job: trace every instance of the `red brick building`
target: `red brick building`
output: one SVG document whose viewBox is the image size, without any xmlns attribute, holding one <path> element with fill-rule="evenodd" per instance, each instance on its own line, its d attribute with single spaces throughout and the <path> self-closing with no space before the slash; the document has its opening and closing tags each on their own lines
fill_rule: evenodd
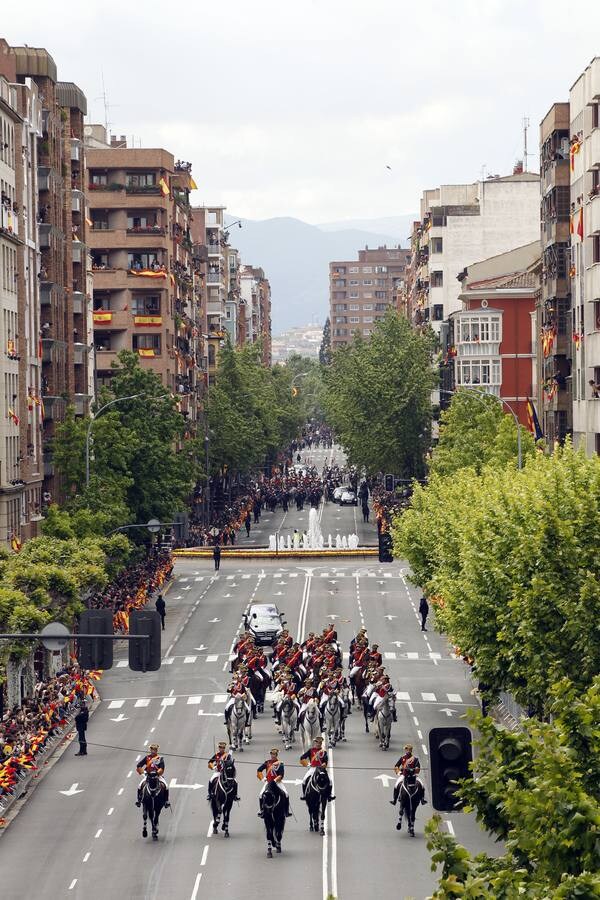
<svg viewBox="0 0 600 900">
<path fill-rule="evenodd" d="M 469 387 L 498 396 L 510 405 L 523 425 L 527 426 L 527 400 L 536 396 L 536 345 L 535 334 L 536 296 L 539 290 L 539 269 L 540 245 L 538 241 L 469 266 L 458 277 L 463 287 L 460 296 L 463 306 L 462 310 L 451 314 L 451 351 L 446 363 L 454 368 L 454 388 Z"/>
</svg>

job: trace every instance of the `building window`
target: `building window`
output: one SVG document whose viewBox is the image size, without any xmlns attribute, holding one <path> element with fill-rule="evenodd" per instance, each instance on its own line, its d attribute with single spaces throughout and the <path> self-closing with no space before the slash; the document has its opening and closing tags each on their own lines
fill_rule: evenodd
<svg viewBox="0 0 600 900">
<path fill-rule="evenodd" d="M 600 262 L 600 236 L 596 234 L 593 238 L 593 263 L 595 264 Z"/>
<path fill-rule="evenodd" d="M 363 285 L 366 285 L 371 286 L 373 283 L 374 282 L 370 279 L 364 279 L 363 281 Z"/>
<path fill-rule="evenodd" d="M 600 123 L 600 104 L 594 103 L 592 106 L 592 128 L 598 128 Z"/>
<path fill-rule="evenodd" d="M 361 307 L 357 304 L 350 304 L 349 307 L 350 311 L 358 311 L 360 308 Z"/>
<path fill-rule="evenodd" d="M 337 312 L 343 312 L 347 310 L 347 304 L 337 303 L 338 304 L 334 304 L 334 311 Z"/>
<path fill-rule="evenodd" d="M 458 383 L 461 385 L 491 385 L 498 386 L 501 384 L 500 367 L 500 359 L 461 359 L 457 367 Z"/>
<path fill-rule="evenodd" d="M 365 311 L 369 311 L 373 309 L 373 304 L 364 304 L 363 306 L 363 310 Z"/>
<path fill-rule="evenodd" d="M 434 304 L 432 310 L 432 319 L 435 321 L 442 321 L 444 316 L 443 315 L 443 304 Z"/>
<path fill-rule="evenodd" d="M 430 241 L 430 250 L 431 254 L 441 254 L 443 251 L 443 237 L 432 237 Z"/>
<path fill-rule="evenodd" d="M 359 293 L 356 291 L 351 291 L 349 295 L 350 299 L 356 299 L 359 297 Z"/>
<path fill-rule="evenodd" d="M 363 331 L 363 335 L 366 336 L 370 336 L 371 334 L 371 329 L 367 328 L 364 328 Z"/>
<path fill-rule="evenodd" d="M 349 318 L 349 323 L 352 324 L 358 324 L 360 321 L 359 317 L 355 316 L 353 316 Z"/>
<path fill-rule="evenodd" d="M 133 315 L 160 315 L 161 304 L 159 295 L 134 294 L 132 301 Z"/>
<path fill-rule="evenodd" d="M 364 266 L 362 270 L 363 274 L 372 274 L 373 270 L 374 269 L 370 266 Z"/>
<path fill-rule="evenodd" d="M 126 186 L 131 187 L 148 187 L 155 186 L 156 182 L 156 174 L 153 172 L 144 172 L 140 173 L 126 173 Z"/>
<path fill-rule="evenodd" d="M 128 269 L 132 270 L 141 271 L 145 270 L 160 271 L 161 267 L 157 252 L 151 252 L 131 253 L 128 253 Z"/>
<path fill-rule="evenodd" d="M 95 185 L 107 185 L 107 174 L 103 173 L 90 173 L 90 184 Z"/>
<path fill-rule="evenodd" d="M 385 291 L 375 291 L 375 298 L 380 299 L 387 299 L 387 292 Z"/>
<path fill-rule="evenodd" d="M 359 272 L 359 268 L 358 266 L 354 266 L 349 268 L 349 273 L 352 274 L 356 274 Z"/>
<path fill-rule="evenodd" d="M 382 274 L 387 273 L 388 269 L 387 266 L 381 266 L 381 265 L 375 267 L 375 272 L 379 274 Z"/>
<path fill-rule="evenodd" d="M 108 211 L 93 211 L 91 215 L 92 215 L 92 230 L 109 230 Z"/>
<path fill-rule="evenodd" d="M 373 317 L 363 317 L 363 324 L 369 324 L 373 322 Z"/>
<path fill-rule="evenodd" d="M 132 347 L 134 351 L 147 349 L 154 351 L 155 355 L 160 355 L 161 341 L 161 335 L 157 334 L 134 334 L 132 337 Z"/>
<path fill-rule="evenodd" d="M 357 280 L 350 280 L 349 284 L 351 285 L 349 286 L 357 286 L 359 285 L 359 281 Z"/>
<path fill-rule="evenodd" d="M 432 271 L 431 276 L 431 288 L 439 287 L 443 287 L 443 271 Z"/>
</svg>

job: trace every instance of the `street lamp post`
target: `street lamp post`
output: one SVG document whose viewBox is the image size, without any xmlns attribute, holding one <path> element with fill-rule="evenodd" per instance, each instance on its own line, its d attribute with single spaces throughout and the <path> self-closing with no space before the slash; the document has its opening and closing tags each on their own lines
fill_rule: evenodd
<svg viewBox="0 0 600 900">
<path fill-rule="evenodd" d="M 135 399 L 144 395 L 140 394 L 136 394 L 112 400 L 100 408 L 90 421 L 87 429 L 86 438 L 86 478 L 85 482 L 87 487 L 89 486 L 90 476 L 90 443 L 92 426 L 100 414 L 109 407 L 115 404 L 129 400 Z"/>
<path fill-rule="evenodd" d="M 511 405 L 505 400 L 498 396 L 479 389 L 466 387 L 462 390 L 480 398 L 490 396 L 497 400 L 505 406 L 506 406 L 513 418 L 517 429 L 517 446 L 518 468 L 520 471 L 522 468 L 522 454 L 521 431 L 521 423 Z M 438 388 L 439 394 L 445 394 L 456 397 L 457 391 L 451 391 Z"/>
</svg>

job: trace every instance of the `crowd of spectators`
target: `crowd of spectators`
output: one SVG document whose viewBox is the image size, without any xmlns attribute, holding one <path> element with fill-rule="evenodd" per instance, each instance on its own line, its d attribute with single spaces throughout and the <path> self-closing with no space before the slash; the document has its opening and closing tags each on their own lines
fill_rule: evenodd
<svg viewBox="0 0 600 900">
<path fill-rule="evenodd" d="M 0 722 L 0 808 L 6 799 L 12 796 L 19 783 L 31 770 L 36 768 L 36 759 L 63 731 L 69 723 L 75 711 L 85 699 L 95 695 L 94 682 L 100 677 L 98 672 L 83 673 L 76 664 L 65 668 L 49 681 L 40 681 L 35 685 L 32 696 L 24 699 L 22 706 L 8 709 Z"/>
<path fill-rule="evenodd" d="M 154 592 L 159 589 L 170 576 L 173 568 L 173 564 L 170 551 L 158 551 L 148 555 L 144 560 L 126 568 L 108 588 L 96 592 L 89 600 L 89 608 L 107 608 L 113 610 L 115 632 L 127 633 L 130 610 L 143 608 Z"/>
</svg>

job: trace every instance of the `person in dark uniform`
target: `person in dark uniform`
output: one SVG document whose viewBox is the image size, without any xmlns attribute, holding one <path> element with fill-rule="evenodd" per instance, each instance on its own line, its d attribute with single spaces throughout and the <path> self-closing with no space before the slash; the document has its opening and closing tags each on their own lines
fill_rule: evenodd
<svg viewBox="0 0 600 900">
<path fill-rule="evenodd" d="M 424 595 L 421 598 L 419 606 L 419 611 L 421 618 L 421 630 L 426 632 L 426 622 L 429 611 L 429 606 L 427 601 Z"/>
<path fill-rule="evenodd" d="M 76 756 L 83 756 L 87 755 L 87 748 L 86 733 L 89 716 L 89 711 L 84 701 L 82 701 L 78 710 L 75 716 L 75 724 L 77 731 L 80 749 Z"/>
<path fill-rule="evenodd" d="M 162 594 L 159 594 L 157 599 L 155 603 L 155 607 L 159 614 L 161 618 L 162 630 L 165 630 L 165 625 L 166 605 Z"/>
<path fill-rule="evenodd" d="M 213 556 L 215 568 L 215 571 L 219 571 L 220 567 L 221 551 L 221 547 L 217 542 L 213 549 Z"/>
<path fill-rule="evenodd" d="M 137 797 L 135 805 L 140 808 L 142 800 L 142 791 L 145 781 L 146 776 L 150 771 L 154 771 L 158 774 L 160 782 L 164 785 L 165 791 L 165 808 L 169 808 L 169 789 L 164 776 L 165 765 L 164 758 L 158 754 L 159 745 L 154 743 L 149 746 L 149 752 L 140 758 L 136 764 L 136 770 L 139 775 L 143 775 L 137 789 Z"/>
</svg>

